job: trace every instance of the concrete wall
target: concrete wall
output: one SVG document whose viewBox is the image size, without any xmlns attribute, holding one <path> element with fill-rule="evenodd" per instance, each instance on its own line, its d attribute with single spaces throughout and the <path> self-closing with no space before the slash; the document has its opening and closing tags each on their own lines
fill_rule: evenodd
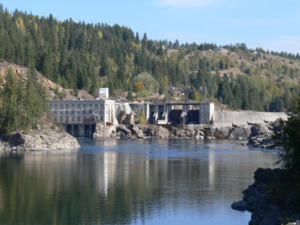
<svg viewBox="0 0 300 225">
<path fill-rule="evenodd" d="M 212 102 L 206 102 L 204 103 L 200 103 L 199 119 L 199 123 L 202 124 L 210 124 L 213 118 L 214 108 L 214 103 Z"/>
<path fill-rule="evenodd" d="M 126 103 L 116 102 L 115 105 L 115 116 L 117 119 L 119 115 L 122 110 L 126 110 L 125 111 L 126 114 L 130 114 L 132 110 L 129 104 L 130 103 L 124 102 Z"/>
<path fill-rule="evenodd" d="M 266 121 L 274 121 L 278 118 L 282 118 L 286 120 L 287 118 L 286 114 L 282 112 L 265 112 L 245 111 L 234 111 L 230 112 L 214 112 L 213 116 L 214 126 L 217 127 L 230 127 L 233 125 L 231 124 L 240 125 L 247 125 L 247 122 L 254 123 L 264 123 L 264 119 Z"/>
<path fill-rule="evenodd" d="M 146 113 L 145 103 L 129 103 L 130 106 L 132 111 L 137 115 L 138 111 Z"/>
</svg>

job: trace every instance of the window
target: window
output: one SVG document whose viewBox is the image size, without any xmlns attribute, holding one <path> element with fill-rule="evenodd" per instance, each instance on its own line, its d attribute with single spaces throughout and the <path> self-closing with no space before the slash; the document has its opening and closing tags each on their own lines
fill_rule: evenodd
<svg viewBox="0 0 300 225">
<path fill-rule="evenodd" d="M 54 121 L 57 121 L 57 117 L 53 118 L 56 120 Z"/>
<path fill-rule="evenodd" d="M 89 113 L 90 114 L 92 114 L 92 110 L 90 108 Z"/>
<path fill-rule="evenodd" d="M 72 116 L 72 121 L 74 121 L 74 116 Z"/>
<path fill-rule="evenodd" d="M 83 110 L 83 114 L 86 114 L 86 110 Z"/>
<path fill-rule="evenodd" d="M 61 115 L 60 119 L 61 123 L 63 121 L 63 117 Z"/>
<path fill-rule="evenodd" d="M 80 122 L 80 117 L 77 117 L 77 121 Z"/>
</svg>

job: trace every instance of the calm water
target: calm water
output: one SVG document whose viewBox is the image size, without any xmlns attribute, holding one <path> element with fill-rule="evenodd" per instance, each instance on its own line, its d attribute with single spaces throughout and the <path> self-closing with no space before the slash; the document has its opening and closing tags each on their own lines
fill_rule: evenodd
<svg viewBox="0 0 300 225">
<path fill-rule="evenodd" d="M 111 140 L 94 141 L 90 140 L 79 140 L 82 147 L 79 151 L 35 152 L 16 153 L 0 152 L 0 224 L 148 224 L 224 224 L 237 225 L 248 224 L 251 214 L 247 212 L 240 212 L 232 210 L 230 206 L 232 202 L 242 198 L 242 191 L 253 182 L 253 172 L 259 167 L 272 167 L 277 158 L 276 151 L 254 150 L 227 141 L 219 142 L 208 142 L 189 140 L 137 140 L 133 141 Z"/>
</svg>

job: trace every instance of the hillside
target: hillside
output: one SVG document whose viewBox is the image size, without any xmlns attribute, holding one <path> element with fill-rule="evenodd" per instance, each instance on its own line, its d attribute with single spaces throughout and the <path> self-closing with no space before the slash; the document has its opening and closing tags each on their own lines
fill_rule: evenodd
<svg viewBox="0 0 300 225">
<path fill-rule="evenodd" d="M 0 61 L 4 65 L 12 61 L 14 66 L 19 65 L 15 73 L 21 73 L 25 67 L 33 67 L 39 72 L 43 85 L 47 87 L 52 98 L 63 97 L 71 98 L 93 96 L 99 87 L 109 87 L 111 96 L 119 97 L 127 95 L 128 99 L 139 98 L 146 99 L 154 95 L 160 95 L 162 100 L 170 86 L 181 88 L 187 87 L 197 89 L 206 86 L 209 100 L 229 105 L 230 109 L 236 109 L 266 111 L 283 111 L 287 106 L 291 97 L 299 92 L 300 66 L 300 56 L 286 53 L 270 52 L 261 48 L 253 49 L 248 49 L 245 43 L 223 46 L 229 52 L 216 52 L 217 45 L 204 43 L 200 44 L 180 44 L 177 40 L 173 42 L 166 40 L 149 40 L 146 33 L 141 36 L 127 27 L 122 27 L 118 25 L 110 26 L 104 23 L 90 24 L 83 22 L 77 23 L 71 20 L 57 21 L 51 13 L 48 17 L 41 17 L 21 12 L 16 10 L 11 14 L 0 5 Z M 195 92 L 190 92 L 189 99 L 203 102 L 204 96 Z M 172 96 L 172 100 L 181 99 L 180 94 L 180 92 Z"/>
<path fill-rule="evenodd" d="M 262 77 L 266 80 L 270 79 L 274 81 L 278 81 L 279 80 L 284 81 L 298 85 L 300 77 L 300 61 L 296 59 L 289 59 L 275 55 L 269 54 L 260 54 L 248 52 L 238 52 L 222 53 L 210 50 L 211 51 L 202 51 L 198 51 L 194 51 L 189 54 L 185 56 L 185 60 L 193 60 L 194 57 L 205 58 L 216 64 L 222 57 L 229 56 L 231 64 L 229 69 L 224 69 L 220 71 L 221 78 L 225 73 L 230 74 L 231 72 L 235 78 L 238 74 L 251 75 L 258 75 Z M 211 73 L 215 74 L 216 70 Z M 250 67 L 252 69 L 249 71 Z"/>
<path fill-rule="evenodd" d="M 84 90 L 79 90 L 76 96 L 73 89 L 66 89 L 64 88 L 60 85 L 53 82 L 47 78 L 42 75 L 41 73 L 37 72 L 38 78 L 40 83 L 46 88 L 49 99 L 58 98 L 62 96 L 65 98 L 74 98 L 78 97 L 83 98 L 92 98 L 94 97 Z M 27 81 L 27 74 L 29 71 L 29 69 L 23 66 L 15 64 L 11 62 L 7 61 L 2 61 L 4 62 L 0 62 L 0 78 L 3 82 L 5 85 L 6 81 L 5 77 L 9 68 L 11 68 L 16 75 L 21 79 L 25 81 L 26 79 Z"/>
</svg>

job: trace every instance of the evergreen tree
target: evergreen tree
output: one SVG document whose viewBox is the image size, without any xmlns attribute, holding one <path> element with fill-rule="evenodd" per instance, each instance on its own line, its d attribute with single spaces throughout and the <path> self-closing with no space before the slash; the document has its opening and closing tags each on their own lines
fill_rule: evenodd
<svg viewBox="0 0 300 225">
<path fill-rule="evenodd" d="M 17 115 L 18 111 L 17 106 L 17 83 L 16 76 L 11 68 L 9 68 L 6 75 L 6 81 L 3 92 L 2 96 L 3 104 L 2 102 L 1 115 L 1 132 L 9 135 L 11 132 L 17 128 L 16 125 Z"/>
</svg>

